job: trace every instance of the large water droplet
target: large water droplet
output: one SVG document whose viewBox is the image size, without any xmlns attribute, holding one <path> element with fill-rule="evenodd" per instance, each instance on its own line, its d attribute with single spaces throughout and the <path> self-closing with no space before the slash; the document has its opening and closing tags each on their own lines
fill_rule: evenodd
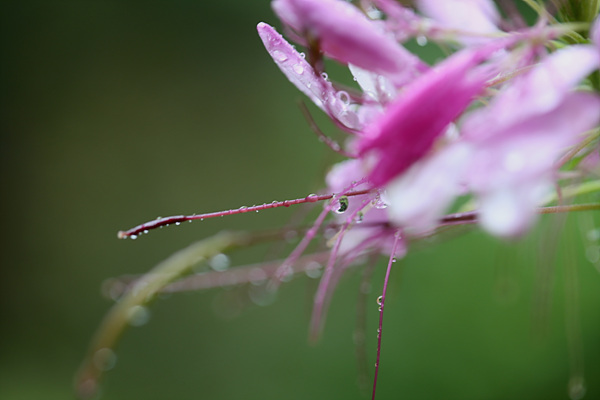
<svg viewBox="0 0 600 400">
<path fill-rule="evenodd" d="M 372 204 L 373 204 L 375 208 L 380 209 L 386 209 L 388 205 L 387 204 L 384 200 L 382 200 L 380 195 L 379 195 L 373 200 Z"/>
<path fill-rule="evenodd" d="M 349 105 L 350 103 L 350 98 L 349 94 L 345 91 L 340 91 L 336 93 L 336 98 L 340 101 L 345 105 Z"/>
<path fill-rule="evenodd" d="M 129 239 L 136 240 L 138 236 L 136 235 L 130 235 L 129 237 L 131 238 Z"/>
<path fill-rule="evenodd" d="M 283 62 L 287 60 L 288 58 L 284 53 L 278 50 L 275 50 L 273 53 L 273 57 L 276 61 L 281 62 Z"/>
<path fill-rule="evenodd" d="M 213 270 L 218 271 L 223 271 L 227 270 L 230 265 L 230 260 L 228 256 L 224 254 L 220 253 L 211 258 L 208 262 L 208 263 Z"/>
<path fill-rule="evenodd" d="M 144 325 L 149 322 L 150 317 L 150 313 L 149 309 L 143 306 L 138 305 L 131 307 L 128 311 L 127 317 L 130 325 L 135 326 L 140 326 Z"/>
<path fill-rule="evenodd" d="M 307 201 L 310 202 L 317 202 L 318 200 L 318 195 L 314 194 L 309 194 L 306 198 Z"/>
<path fill-rule="evenodd" d="M 94 353 L 92 361 L 96 368 L 102 371 L 107 371 L 115 367 L 117 361 L 117 357 L 113 350 L 109 348 L 101 348 Z"/>
<path fill-rule="evenodd" d="M 347 196 L 340 196 L 337 201 L 338 201 L 338 205 L 334 210 L 335 213 L 340 214 L 345 213 L 349 206 L 349 200 Z"/>
<path fill-rule="evenodd" d="M 303 66 L 299 64 L 296 64 L 292 67 L 294 72 L 299 75 L 303 74 L 304 70 L 304 68 Z"/>
</svg>

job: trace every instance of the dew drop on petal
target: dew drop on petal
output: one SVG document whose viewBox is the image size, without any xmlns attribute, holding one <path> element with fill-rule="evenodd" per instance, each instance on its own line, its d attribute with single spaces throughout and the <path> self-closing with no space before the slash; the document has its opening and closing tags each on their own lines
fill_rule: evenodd
<svg viewBox="0 0 600 400">
<path fill-rule="evenodd" d="M 341 101 L 343 104 L 348 105 L 350 104 L 350 98 L 349 94 L 345 91 L 340 91 L 336 93 L 336 95 L 337 99 Z"/>
<path fill-rule="evenodd" d="M 288 58 L 284 53 L 278 50 L 276 50 L 273 52 L 273 56 L 276 61 L 283 62 L 287 60 Z"/>
<path fill-rule="evenodd" d="M 182 223 L 180 222 L 175 222 L 175 225 L 178 226 Z"/>
<path fill-rule="evenodd" d="M 296 64 L 292 67 L 294 72 L 299 75 L 303 74 L 304 70 L 304 68 L 303 66 L 299 64 Z"/>
<path fill-rule="evenodd" d="M 136 235 L 130 235 L 129 237 L 133 240 L 137 239 L 138 236 Z"/>
</svg>

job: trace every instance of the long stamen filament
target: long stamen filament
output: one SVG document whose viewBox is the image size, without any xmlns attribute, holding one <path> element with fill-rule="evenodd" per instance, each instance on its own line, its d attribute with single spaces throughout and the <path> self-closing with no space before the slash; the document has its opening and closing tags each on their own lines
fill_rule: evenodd
<svg viewBox="0 0 600 400">
<path fill-rule="evenodd" d="M 281 201 L 274 201 L 270 203 L 248 207 L 241 207 L 237 209 L 232 209 L 210 213 L 189 215 L 182 215 L 166 217 L 160 217 L 155 220 L 147 222 L 125 231 L 118 231 L 118 238 L 122 239 L 129 238 L 135 239 L 140 233 L 146 233 L 151 230 L 161 227 L 188 221 L 201 220 L 212 218 L 263 210 L 281 207 L 288 207 L 292 205 L 317 202 L 322 201 L 329 200 L 337 196 L 337 194 L 318 195 L 312 194 L 303 198 Z M 372 192 L 372 189 L 363 190 L 344 193 L 346 197 L 362 195 Z"/>
</svg>

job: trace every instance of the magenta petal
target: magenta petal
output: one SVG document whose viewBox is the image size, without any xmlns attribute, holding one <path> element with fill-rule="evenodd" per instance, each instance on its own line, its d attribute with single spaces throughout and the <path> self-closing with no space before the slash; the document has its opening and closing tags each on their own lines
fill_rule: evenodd
<svg viewBox="0 0 600 400">
<path fill-rule="evenodd" d="M 275 0 L 272 4 L 273 9 L 282 20 L 299 34 L 306 35 L 317 40 L 326 55 L 343 63 L 350 63 L 370 71 L 390 75 L 407 74 L 413 76 L 419 71 L 424 70 L 424 65 L 420 60 L 405 49 L 392 38 L 381 31 L 377 25 L 351 4 L 342 0 Z"/>
<path fill-rule="evenodd" d="M 359 144 L 360 155 L 373 151 L 377 160 L 369 178 L 377 187 L 383 185 L 404 171 L 428 152 L 437 138 L 443 133 L 445 128 L 461 114 L 471 102 L 482 90 L 488 75 L 475 66 L 493 51 L 490 46 L 477 50 L 464 50 L 455 54 L 407 86 L 395 101 L 389 105 L 384 115 L 366 129 L 364 135 Z"/>
<path fill-rule="evenodd" d="M 462 143 L 457 143 L 446 148 L 415 164 L 404 174 L 398 177 L 389 184 L 386 189 L 386 197 L 389 201 L 388 211 L 391 221 L 398 225 L 419 233 L 432 229 L 457 195 L 462 191 L 461 182 L 473 151 L 469 145 Z"/>
<path fill-rule="evenodd" d="M 316 105 L 325 110 L 326 99 L 335 97 L 335 92 L 331 84 L 316 74 L 313 68 L 274 28 L 265 23 L 260 22 L 256 28 L 265 47 L 277 65 L 286 76 L 297 88 L 311 99 Z"/>
<path fill-rule="evenodd" d="M 547 112 L 553 109 L 562 102 L 564 97 L 582 80 L 594 70 L 598 68 L 600 55 L 591 45 L 573 45 L 558 51 L 549 56 L 525 75 L 518 77 L 497 96 L 488 107 L 475 112 L 464 122 L 463 129 L 464 136 L 470 138 L 474 136 L 494 136 L 496 131 L 503 131 L 509 126 Z"/>
</svg>

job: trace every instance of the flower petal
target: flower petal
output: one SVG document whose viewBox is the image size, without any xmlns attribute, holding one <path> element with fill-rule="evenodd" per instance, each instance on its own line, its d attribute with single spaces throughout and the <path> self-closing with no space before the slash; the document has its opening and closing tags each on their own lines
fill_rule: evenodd
<svg viewBox="0 0 600 400">
<path fill-rule="evenodd" d="M 390 36 L 381 31 L 377 25 L 351 4 L 342 0 L 275 0 L 272 4 L 273 9 L 280 18 L 298 33 L 308 36 L 317 40 L 324 53 L 330 57 L 344 63 L 351 63 L 361 68 L 382 74 L 398 76 L 403 75 L 402 80 L 407 81 L 426 68 L 425 64 L 399 44 Z"/>
<path fill-rule="evenodd" d="M 377 186 L 382 186 L 404 171 L 428 152 L 437 138 L 444 132 L 445 128 L 463 112 L 477 94 L 483 90 L 485 81 L 489 76 L 489 71 L 474 67 L 499 47 L 486 46 L 477 50 L 464 50 L 455 54 L 407 86 L 394 102 L 389 105 L 384 115 L 366 129 L 358 145 L 360 154 L 364 156 L 367 152 L 374 152 L 377 162 L 368 178 Z"/>
</svg>

